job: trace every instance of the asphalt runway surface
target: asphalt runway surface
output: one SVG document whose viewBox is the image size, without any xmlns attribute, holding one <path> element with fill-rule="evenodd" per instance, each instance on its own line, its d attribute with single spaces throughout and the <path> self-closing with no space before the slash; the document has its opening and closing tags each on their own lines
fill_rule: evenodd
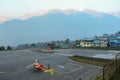
<svg viewBox="0 0 120 80">
<path fill-rule="evenodd" d="M 114 59 L 117 54 L 120 53 L 120 51 L 112 50 L 99 50 L 85 49 L 65 49 L 63 50 L 59 50 L 55 51 L 58 52 L 56 54 L 60 55 L 69 56 L 78 55 L 87 57 L 91 57 L 102 58 L 110 59 Z"/>
<path fill-rule="evenodd" d="M 102 72 L 102 68 L 101 68 L 97 66 L 92 65 L 78 62 L 70 60 L 70 59 L 67 57 L 73 53 L 77 53 L 73 51 L 73 52 L 69 54 L 70 51 L 64 50 L 59 50 L 54 53 L 41 53 L 31 50 L 17 50 L 15 51 L 1 51 L 0 54 L 0 80 L 79 80 L 81 77 L 81 80 L 89 80 L 90 78 L 94 78 Z M 52 76 L 48 73 L 46 73 L 42 71 L 34 71 L 33 68 L 33 64 L 36 59 L 40 59 L 39 60 L 46 68 L 49 63 L 52 66 L 50 67 L 55 69 L 55 72 L 53 76 Z M 94 50 L 91 50 L 91 53 L 94 52 Z M 65 54 L 60 54 L 58 53 L 63 53 Z M 66 53 L 67 52 L 69 53 Z"/>
</svg>

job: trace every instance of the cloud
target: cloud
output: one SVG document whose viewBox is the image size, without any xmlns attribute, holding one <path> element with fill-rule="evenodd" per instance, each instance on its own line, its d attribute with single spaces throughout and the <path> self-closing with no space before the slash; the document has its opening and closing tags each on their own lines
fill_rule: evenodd
<svg viewBox="0 0 120 80">
<path fill-rule="evenodd" d="M 75 8 L 69 8 L 67 9 L 46 9 L 35 12 L 32 13 L 28 13 L 24 15 L 19 17 L 19 19 L 25 20 L 30 18 L 34 16 L 41 16 L 51 13 L 49 14 L 63 13 L 65 13 L 63 14 L 70 16 L 68 15 L 75 14 L 81 12 L 83 12 L 89 14 L 93 16 L 96 16 L 97 17 L 101 15 L 101 13 L 99 12 L 87 9 Z"/>
<path fill-rule="evenodd" d="M 15 19 L 16 18 L 10 18 L 0 17 L 0 24 L 1 24 L 7 21 Z"/>
<path fill-rule="evenodd" d="M 120 18 L 120 11 L 118 12 L 111 12 L 110 14 Z"/>
<path fill-rule="evenodd" d="M 42 10 L 32 13 L 28 13 L 18 18 L 23 20 L 28 19 L 34 16 L 41 16 L 46 14 L 50 11 L 48 10 Z"/>
<path fill-rule="evenodd" d="M 101 16 L 102 13 L 97 11 L 88 9 L 84 9 L 83 12 L 91 15 L 97 17 Z"/>
<path fill-rule="evenodd" d="M 24 15 L 18 18 L 24 20 L 25 20 L 30 18 L 34 16 L 42 16 L 50 13 L 50 14 L 63 13 L 64 13 L 64 14 L 69 16 L 71 14 L 75 14 L 79 12 L 82 12 L 83 10 L 79 8 L 70 8 L 66 9 L 47 9 L 38 11 L 33 13 L 29 13 Z"/>
<path fill-rule="evenodd" d="M 0 17 L 0 23 L 4 23 L 2 22 L 7 21 L 7 19 L 2 17 Z"/>
<path fill-rule="evenodd" d="M 91 15 L 96 17 L 100 17 L 102 14 L 102 13 L 97 11 L 88 9 L 84 9 L 78 8 L 77 7 L 75 8 L 61 9 L 45 9 L 31 13 L 24 14 L 23 16 L 12 18 L 8 18 L 0 17 L 0 23 L 2 23 L 6 21 L 14 19 L 18 19 L 25 20 L 30 18 L 34 16 L 41 16 L 45 15 L 49 13 L 51 14 L 60 13 L 65 13 L 63 14 L 70 16 L 68 15 L 75 14 L 81 12 Z M 111 12 L 106 14 L 110 14 L 120 18 L 120 12 L 118 12 L 114 13 L 116 12 Z"/>
</svg>

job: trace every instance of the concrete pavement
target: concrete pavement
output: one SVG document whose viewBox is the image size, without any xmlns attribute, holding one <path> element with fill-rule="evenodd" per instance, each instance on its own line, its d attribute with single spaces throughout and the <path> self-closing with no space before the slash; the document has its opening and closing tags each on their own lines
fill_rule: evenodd
<svg viewBox="0 0 120 80">
<path fill-rule="evenodd" d="M 58 55 L 56 51 L 55 55 L 54 53 L 41 53 L 30 50 L 17 50 L 15 51 L 4 51 L 0 52 L 0 80 L 79 80 L 79 78 L 82 78 L 82 80 L 89 80 L 89 78 L 92 78 L 101 73 L 101 68 L 93 65 L 82 63 L 70 60 L 67 55 Z M 48 64 L 50 64 L 55 70 L 54 76 L 52 76 L 48 73 L 44 73 L 43 71 L 39 71 L 37 72 L 33 70 L 33 64 L 35 60 L 35 59 L 39 59 L 39 61 L 47 67 Z M 66 53 L 64 50 L 61 52 Z"/>
</svg>

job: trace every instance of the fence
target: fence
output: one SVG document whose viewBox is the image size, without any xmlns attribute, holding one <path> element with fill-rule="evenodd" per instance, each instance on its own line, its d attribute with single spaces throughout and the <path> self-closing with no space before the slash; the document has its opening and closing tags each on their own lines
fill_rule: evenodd
<svg viewBox="0 0 120 80">
<path fill-rule="evenodd" d="M 115 57 L 115 60 L 113 60 L 109 63 L 104 66 L 103 67 L 103 79 L 101 80 L 110 80 L 116 71 L 117 71 L 118 67 L 120 67 L 120 56 L 119 58 L 120 54 L 119 52 Z"/>
</svg>

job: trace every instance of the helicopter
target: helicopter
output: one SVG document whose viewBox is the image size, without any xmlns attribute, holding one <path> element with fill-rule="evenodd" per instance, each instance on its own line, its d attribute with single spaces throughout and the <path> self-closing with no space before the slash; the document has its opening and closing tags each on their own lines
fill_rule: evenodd
<svg viewBox="0 0 120 80">
<path fill-rule="evenodd" d="M 42 70 L 42 71 L 50 73 L 52 77 L 54 74 L 54 68 L 50 68 L 50 64 L 48 64 L 48 68 L 46 68 L 43 64 L 38 61 L 40 60 L 36 60 L 34 64 L 33 63 L 34 69 L 35 70 Z"/>
</svg>

